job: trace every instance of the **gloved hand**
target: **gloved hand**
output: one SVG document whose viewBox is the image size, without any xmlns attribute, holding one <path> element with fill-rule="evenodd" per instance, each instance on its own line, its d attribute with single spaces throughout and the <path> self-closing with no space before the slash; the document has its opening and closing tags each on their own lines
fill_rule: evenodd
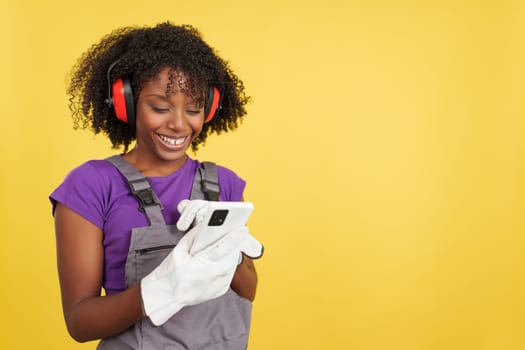
<svg viewBox="0 0 525 350">
<path fill-rule="evenodd" d="M 179 202 L 177 208 L 181 215 L 176 224 L 177 230 L 184 232 L 191 228 L 192 235 L 188 239 L 189 253 L 193 252 L 192 246 L 196 238 L 205 230 L 207 225 L 203 222 L 209 209 L 209 201 L 203 200 L 188 200 L 186 199 Z"/>
<path fill-rule="evenodd" d="M 198 200 L 191 200 L 185 199 L 178 203 L 177 209 L 182 214 L 177 223 L 177 227 L 181 232 L 186 230 L 193 224 L 197 225 L 192 230 L 199 226 L 201 232 L 205 230 L 205 225 L 199 225 L 205 217 L 208 210 L 210 210 L 209 205 L 209 201 L 197 199 Z M 253 259 L 262 257 L 264 250 L 263 245 L 251 235 L 247 227 L 244 226 L 240 228 L 240 252 Z M 242 261 L 242 258 L 238 260 Z"/>
<path fill-rule="evenodd" d="M 242 253 L 250 258 L 255 259 L 261 258 L 264 252 L 264 248 L 262 244 L 255 238 L 251 235 L 249 230 L 247 226 L 243 226 L 239 231 L 240 235 L 240 239 L 239 248 Z"/>
<path fill-rule="evenodd" d="M 141 280 L 141 291 L 145 313 L 156 326 L 161 325 L 185 306 L 198 304 L 218 297 L 224 294 L 229 288 L 238 263 L 239 253 L 239 246 L 241 234 L 238 230 L 230 232 L 219 241 L 193 256 L 188 253 L 195 235 L 199 234 L 204 223 L 200 223 L 182 237 L 179 242 L 169 255 L 149 274 Z"/>
<path fill-rule="evenodd" d="M 197 199 L 193 200 L 185 199 L 178 202 L 177 209 L 181 215 L 176 225 L 180 231 L 185 231 L 189 229 L 192 224 L 196 225 L 204 219 L 206 214 L 209 209 L 209 201 Z"/>
</svg>

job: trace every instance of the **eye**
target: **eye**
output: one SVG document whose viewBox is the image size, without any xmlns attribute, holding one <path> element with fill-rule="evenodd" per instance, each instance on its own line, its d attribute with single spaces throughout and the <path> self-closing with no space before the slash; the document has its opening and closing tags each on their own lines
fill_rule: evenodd
<svg viewBox="0 0 525 350">
<path fill-rule="evenodd" d="M 151 109 L 156 113 L 167 113 L 169 112 L 169 108 L 164 108 L 153 106 L 151 106 Z"/>
<path fill-rule="evenodd" d="M 201 109 L 188 109 L 187 112 L 188 114 L 193 116 L 198 115 L 201 113 Z"/>
</svg>

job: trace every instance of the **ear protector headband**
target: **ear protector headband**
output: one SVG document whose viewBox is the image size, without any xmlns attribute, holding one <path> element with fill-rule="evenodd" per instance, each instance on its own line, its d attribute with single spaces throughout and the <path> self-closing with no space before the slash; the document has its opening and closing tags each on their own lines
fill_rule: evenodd
<svg viewBox="0 0 525 350">
<path fill-rule="evenodd" d="M 116 117 L 120 120 L 131 125 L 135 125 L 136 121 L 134 96 L 131 86 L 130 80 L 126 78 L 120 78 L 111 84 L 110 75 L 112 68 L 122 59 L 119 59 L 110 65 L 107 72 L 108 93 L 108 97 L 105 101 L 109 108 L 113 107 Z M 205 101 L 204 114 L 204 123 L 207 123 L 212 120 L 221 108 L 222 97 L 218 89 L 214 86 L 210 86 L 208 89 Z"/>
</svg>

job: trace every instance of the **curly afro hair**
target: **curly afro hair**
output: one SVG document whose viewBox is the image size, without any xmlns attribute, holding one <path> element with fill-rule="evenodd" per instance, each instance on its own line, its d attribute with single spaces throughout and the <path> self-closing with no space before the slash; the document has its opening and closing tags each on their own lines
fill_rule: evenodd
<svg viewBox="0 0 525 350">
<path fill-rule="evenodd" d="M 172 71 L 182 72 L 189 78 L 184 92 L 203 106 L 206 89 L 210 86 L 215 86 L 221 91 L 222 107 L 211 121 L 204 124 L 202 131 L 192 142 L 192 150 L 197 151 L 198 145 L 204 143 L 209 134 L 225 132 L 236 129 L 246 113 L 245 106 L 249 101 L 249 97 L 245 94 L 243 83 L 233 72 L 226 61 L 219 57 L 213 48 L 204 42 L 199 31 L 190 25 L 174 25 L 166 21 L 153 27 L 127 27 L 119 28 L 103 38 L 84 53 L 73 67 L 67 90 L 75 128 L 90 129 L 96 134 L 101 132 L 108 136 L 114 148 L 124 147 L 124 153 L 128 150 L 130 143 L 136 139 L 135 126 L 118 120 L 113 109 L 106 102 L 109 94 L 108 69 L 113 63 L 117 62 L 111 70 L 109 78 L 110 84 L 122 77 L 129 79 L 136 102 L 143 85 L 157 76 L 163 69 L 168 68 Z"/>
</svg>

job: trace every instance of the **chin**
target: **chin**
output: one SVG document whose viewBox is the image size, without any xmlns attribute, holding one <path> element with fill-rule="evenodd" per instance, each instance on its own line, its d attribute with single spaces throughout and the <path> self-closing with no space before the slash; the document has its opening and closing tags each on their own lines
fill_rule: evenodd
<svg viewBox="0 0 525 350">
<path fill-rule="evenodd" d="M 185 150 L 187 149 L 175 152 L 167 152 L 163 151 L 158 154 L 157 155 L 158 158 L 164 161 L 171 162 L 182 160 L 185 160 L 187 155 Z"/>
</svg>

